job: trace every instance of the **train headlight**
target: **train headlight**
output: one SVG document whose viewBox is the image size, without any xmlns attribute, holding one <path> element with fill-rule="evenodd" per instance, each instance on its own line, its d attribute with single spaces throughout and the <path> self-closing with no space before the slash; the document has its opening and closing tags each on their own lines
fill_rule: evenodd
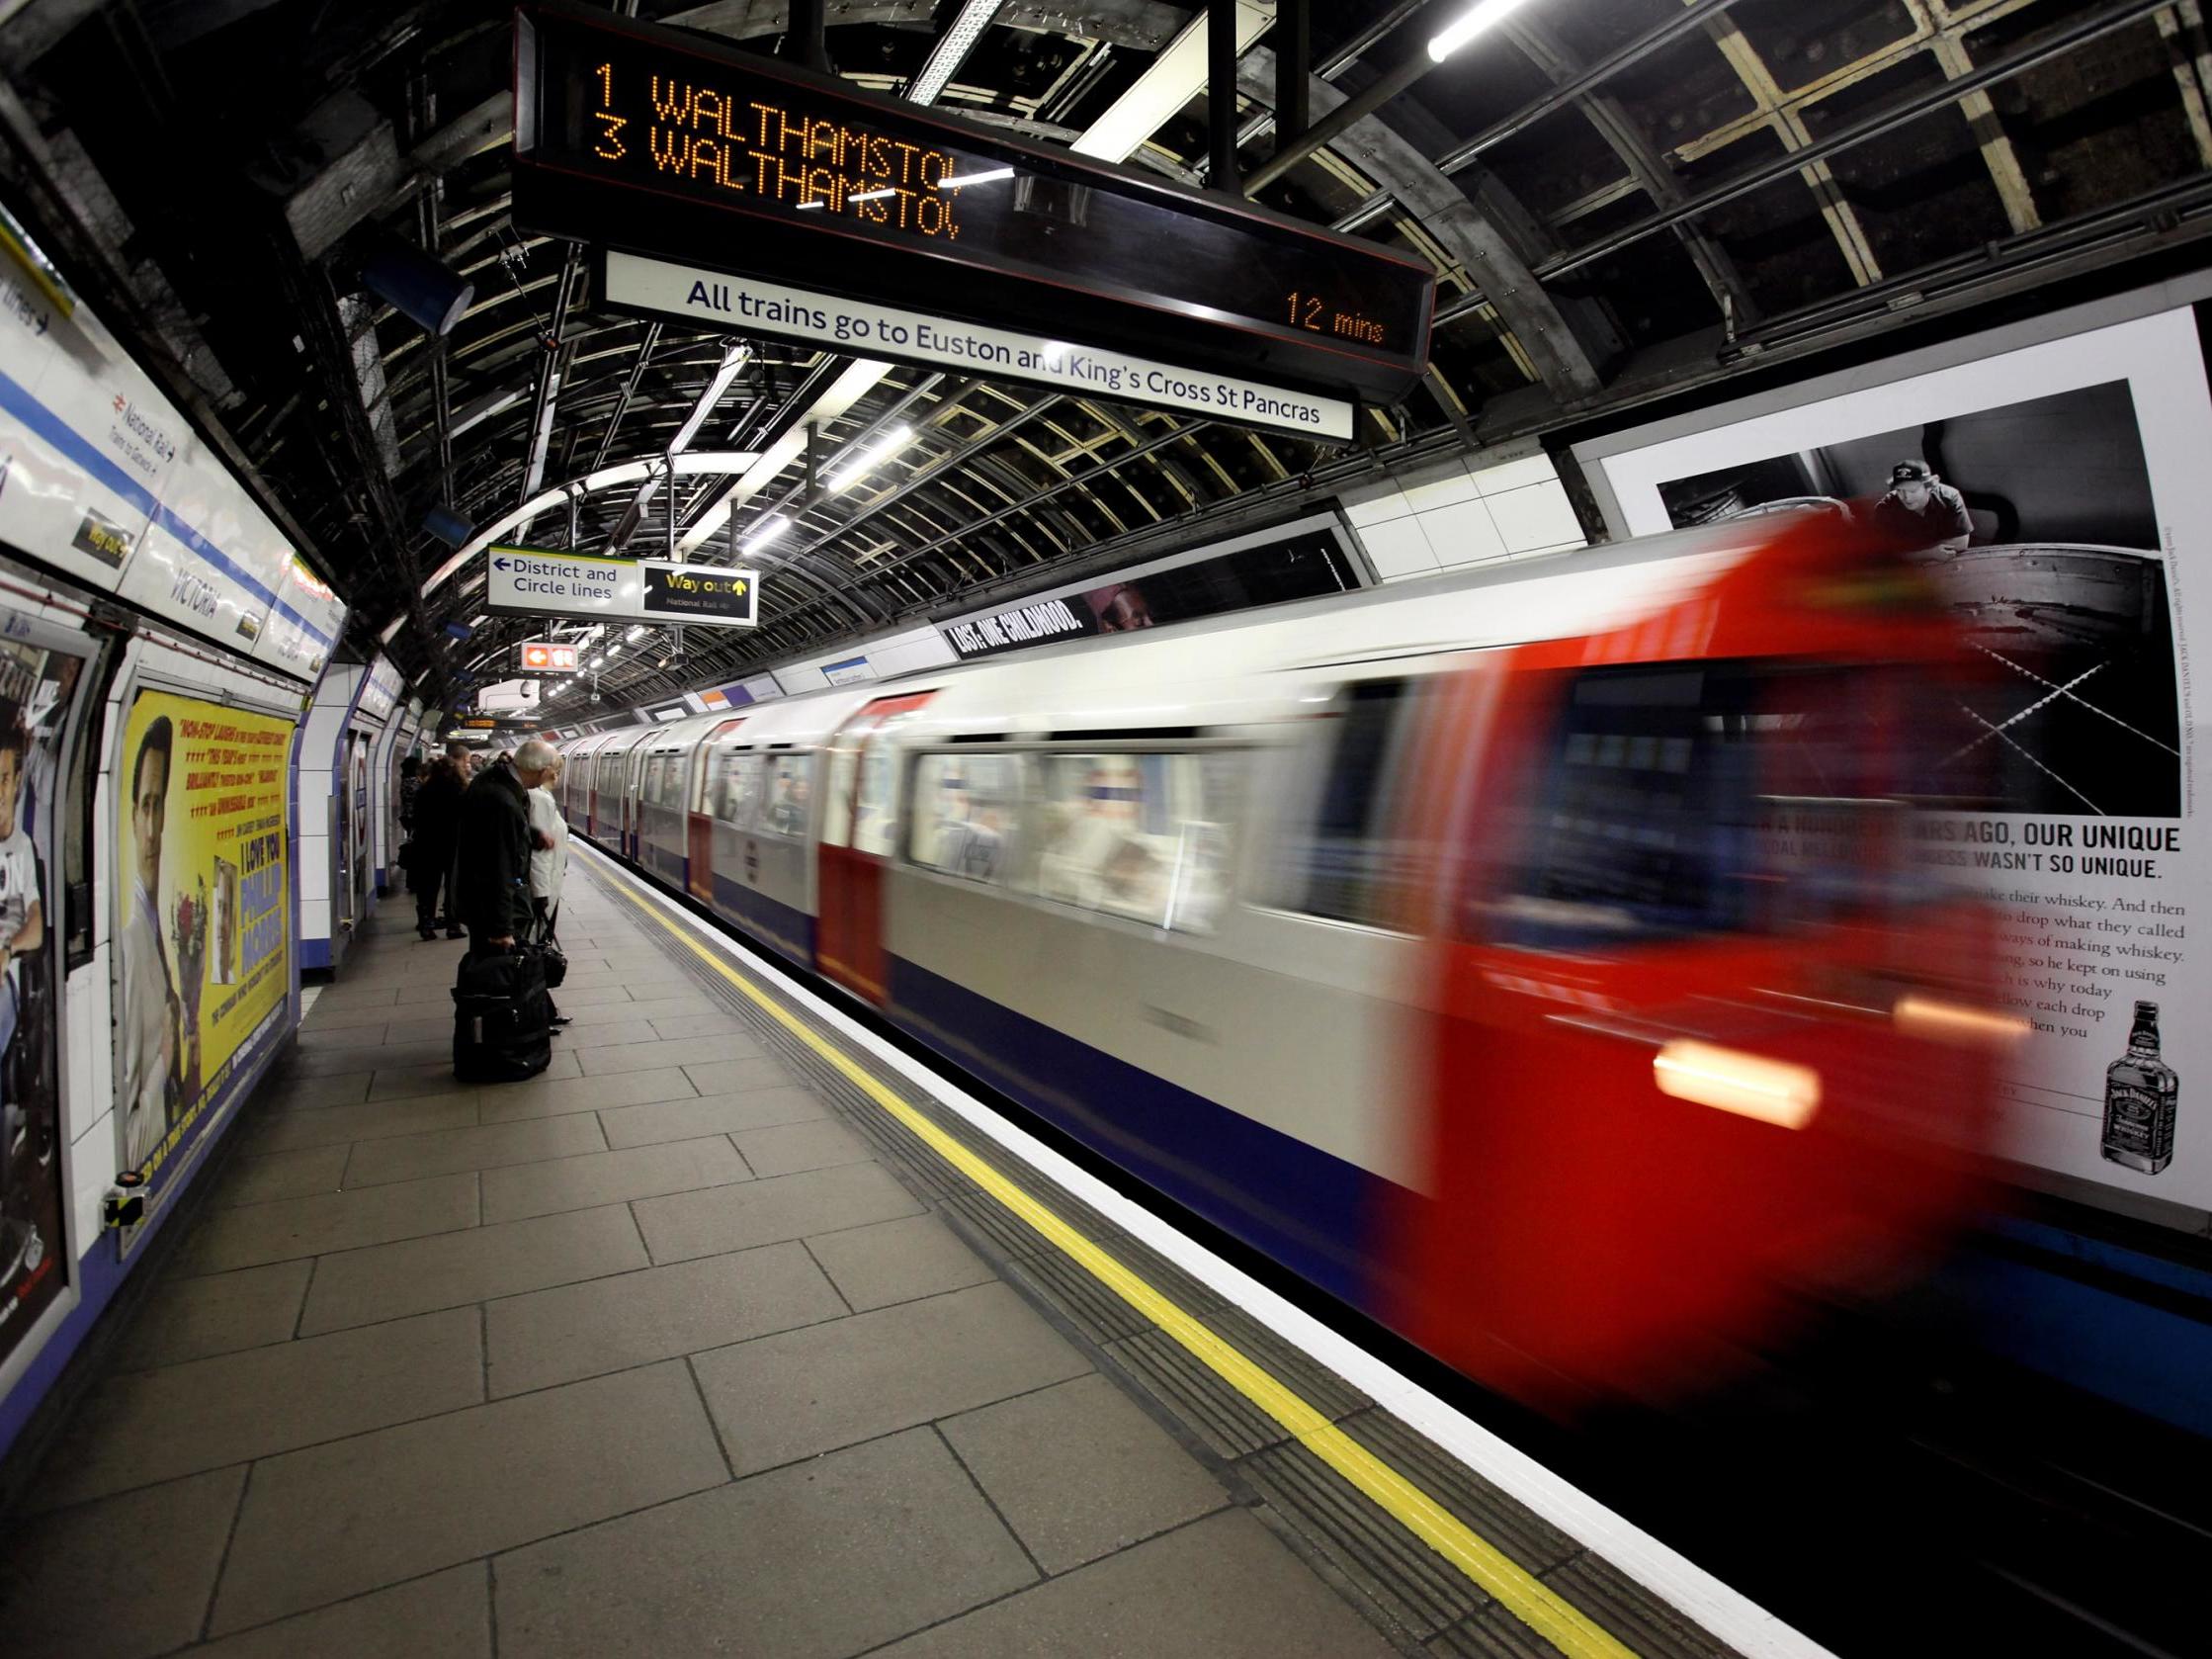
<svg viewBox="0 0 2212 1659">
<path fill-rule="evenodd" d="M 1804 1128 L 1818 1112 L 1821 1098 L 1821 1076 L 1811 1069 L 1698 1041 L 1676 1040 L 1666 1043 L 1654 1059 L 1655 1082 L 1662 1093 L 1791 1129 Z"/>
</svg>

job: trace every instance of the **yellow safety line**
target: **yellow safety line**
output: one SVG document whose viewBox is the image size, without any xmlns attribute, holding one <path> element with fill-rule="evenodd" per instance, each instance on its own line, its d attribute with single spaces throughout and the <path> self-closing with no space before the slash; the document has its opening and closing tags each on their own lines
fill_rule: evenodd
<svg viewBox="0 0 2212 1659">
<path fill-rule="evenodd" d="M 1573 1659 L 1637 1659 L 1633 1651 L 1342 1430 L 1289 1387 L 918 1111 L 808 1025 L 754 980 L 620 885 L 621 897 L 660 925 L 945 1160 L 1206 1365 L 1533 1630 Z"/>
</svg>

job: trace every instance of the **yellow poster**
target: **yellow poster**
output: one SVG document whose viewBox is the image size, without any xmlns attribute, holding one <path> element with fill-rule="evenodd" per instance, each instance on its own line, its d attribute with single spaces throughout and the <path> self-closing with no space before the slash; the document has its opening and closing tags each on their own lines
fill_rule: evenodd
<svg viewBox="0 0 2212 1659">
<path fill-rule="evenodd" d="M 290 900 L 286 850 L 287 777 L 295 721 L 144 689 L 129 709 L 120 758 L 118 945 L 121 977 L 116 1080 L 123 1168 L 144 1170 L 158 1189 L 160 1169 L 188 1144 L 199 1124 L 224 1105 L 284 1026 L 289 985 Z"/>
</svg>

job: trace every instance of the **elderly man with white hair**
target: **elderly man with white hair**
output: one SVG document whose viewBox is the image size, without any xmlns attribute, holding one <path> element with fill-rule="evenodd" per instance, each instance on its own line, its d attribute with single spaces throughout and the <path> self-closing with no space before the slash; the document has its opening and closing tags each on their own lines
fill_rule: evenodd
<svg viewBox="0 0 2212 1659">
<path fill-rule="evenodd" d="M 509 948 L 532 933 L 535 918 L 530 887 L 532 835 L 528 795 L 558 762 L 557 750 L 542 740 L 530 739 L 516 750 L 512 766 L 489 766 L 475 776 L 463 800 L 457 841 L 455 909 L 468 930 L 471 954 Z"/>
</svg>

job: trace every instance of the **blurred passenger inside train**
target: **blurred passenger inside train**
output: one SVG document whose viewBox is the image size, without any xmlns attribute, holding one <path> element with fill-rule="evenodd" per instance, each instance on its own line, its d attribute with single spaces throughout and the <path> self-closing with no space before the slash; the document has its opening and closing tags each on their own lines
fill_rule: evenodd
<svg viewBox="0 0 2212 1659">
<path fill-rule="evenodd" d="M 26 1103 L 5 1093 L 7 1052 L 15 1041 L 22 1012 L 22 958 L 44 947 L 45 939 L 41 872 L 33 837 L 22 810 L 24 769 L 30 739 L 14 704 L 0 705 L 0 1165 L 13 1161 L 28 1139 Z"/>
<path fill-rule="evenodd" d="M 810 793 L 808 779 L 802 771 L 780 768 L 781 773 L 776 780 L 774 797 L 766 815 L 765 828 L 774 832 L 795 836 L 805 833 L 808 827 Z"/>
<path fill-rule="evenodd" d="M 455 907 L 468 929 L 471 954 L 507 949 L 534 934 L 536 919 L 531 900 L 532 828 L 529 798 L 557 760 L 556 750 L 540 739 L 526 742 L 508 764 L 486 766 L 469 785 L 462 801 L 456 836 Z"/>
<path fill-rule="evenodd" d="M 461 802 L 468 781 L 467 745 L 457 741 L 447 743 L 443 757 L 432 762 L 417 788 L 414 805 L 415 820 L 409 874 L 416 896 L 419 937 L 433 939 L 441 919 L 450 939 L 463 936 L 455 907 L 452 876 Z"/>
<path fill-rule="evenodd" d="M 198 1096 L 201 1040 L 197 1028 L 188 1028 L 164 951 L 157 906 L 168 788 L 174 748 L 174 724 L 163 716 L 148 723 L 129 764 L 134 892 L 122 936 L 122 1006 L 118 1102 L 126 1117 L 126 1159 L 132 1168 L 142 1165 L 164 1139 L 183 1103 Z"/>
<path fill-rule="evenodd" d="M 1145 915 L 1157 882 L 1156 860 L 1141 838 L 1139 808 L 1145 794 L 1138 761 L 1135 756 L 1055 757 L 1050 765 L 1046 812 L 1049 829 L 1040 868 L 1040 884 L 1045 895 L 1095 908 Z M 1081 782 L 1073 785 L 1079 767 Z"/>
</svg>

